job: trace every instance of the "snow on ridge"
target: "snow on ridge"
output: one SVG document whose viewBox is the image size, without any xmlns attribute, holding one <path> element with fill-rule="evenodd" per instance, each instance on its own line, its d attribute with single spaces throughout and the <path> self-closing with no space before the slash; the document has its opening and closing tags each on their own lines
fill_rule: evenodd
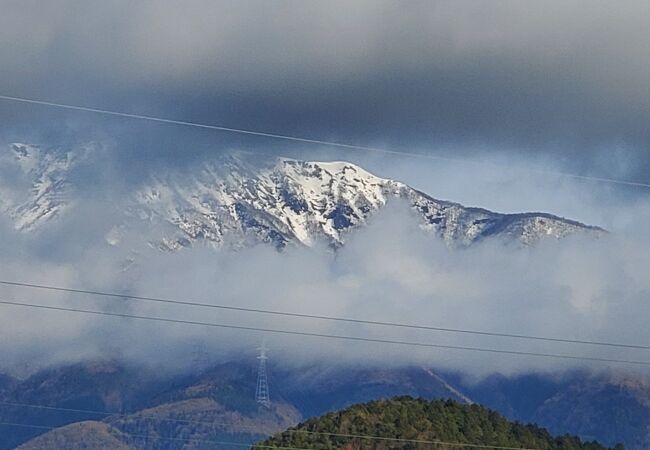
<svg viewBox="0 0 650 450">
<path fill-rule="evenodd" d="M 175 169 L 154 175 L 138 189 L 127 196 L 123 217 L 116 219 L 114 230 L 105 237 L 108 244 L 119 245 L 120 237 L 132 229 L 141 229 L 138 224 L 146 223 L 150 235 L 139 238 L 165 250 L 174 250 L 201 243 L 217 248 L 240 248 L 264 242 L 280 248 L 293 245 L 313 246 L 320 241 L 335 247 L 344 245 L 348 235 L 357 229 L 393 199 L 405 200 L 420 219 L 420 228 L 452 245 L 466 246 L 483 239 L 496 237 L 528 246 L 546 238 L 561 238 L 576 233 L 598 233 L 602 230 L 543 213 L 501 214 L 436 199 L 397 181 L 379 177 L 352 163 L 341 161 L 302 161 L 285 158 L 270 158 L 263 164 L 236 155 L 205 162 L 186 171 Z M 35 230 L 68 211 L 74 203 L 74 187 L 69 174 L 88 153 L 83 147 L 67 151 L 54 151 L 24 144 L 11 144 L 8 154 L 0 154 L 0 169 L 16 168 L 28 189 L 14 189 L 0 183 L 0 211 L 12 219 L 16 229 L 23 231 Z"/>
<path fill-rule="evenodd" d="M 30 187 L 26 192 L 12 192 L 4 198 L 1 208 L 13 221 L 15 229 L 21 231 L 33 231 L 49 221 L 58 217 L 67 209 L 72 206 L 73 201 L 69 194 L 71 186 L 68 180 L 68 174 L 78 161 L 84 158 L 86 151 L 62 151 L 46 150 L 36 145 L 13 143 L 9 145 L 10 155 L 4 155 L 0 160 L 5 169 L 13 170 L 17 169 L 17 173 L 22 174 L 21 181 Z M 10 191 L 10 187 L 0 187 L 5 194 Z"/>
<path fill-rule="evenodd" d="M 597 229 L 547 214 L 501 214 L 478 208 L 467 208 L 459 204 L 437 200 L 400 182 L 376 176 L 354 164 L 342 161 L 324 162 L 278 158 L 273 164 L 261 169 L 252 169 L 238 159 L 229 159 L 227 174 L 219 163 L 206 163 L 198 176 L 189 180 L 171 175 L 164 181 L 157 181 L 157 187 L 138 198 L 147 200 L 136 207 L 152 208 L 154 217 L 176 226 L 180 233 L 176 238 L 166 239 L 177 247 L 181 247 L 202 239 L 218 247 L 235 240 L 235 246 L 244 246 L 248 242 L 265 242 L 281 247 L 296 244 L 311 246 L 320 240 L 335 246 L 343 245 L 349 232 L 361 226 L 392 198 L 406 200 L 421 218 L 421 228 L 451 244 L 465 246 L 485 238 L 495 236 L 527 245 L 548 237 L 561 238 L 577 232 L 596 232 Z M 151 193 L 157 190 L 173 192 L 172 198 L 158 199 Z"/>
</svg>

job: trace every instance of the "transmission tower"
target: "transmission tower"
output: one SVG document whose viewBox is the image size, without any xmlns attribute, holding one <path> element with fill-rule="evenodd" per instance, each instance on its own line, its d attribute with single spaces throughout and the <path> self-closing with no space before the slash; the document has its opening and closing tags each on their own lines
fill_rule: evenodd
<svg viewBox="0 0 650 450">
<path fill-rule="evenodd" d="M 208 366 L 209 362 L 209 358 L 205 343 L 201 341 L 196 343 L 194 349 L 192 353 L 192 363 L 195 374 L 199 374 L 203 373 Z"/>
<path fill-rule="evenodd" d="M 256 358 L 259 360 L 259 365 L 257 378 L 256 399 L 257 403 L 267 408 L 270 408 L 270 403 L 269 388 L 268 384 L 266 363 L 268 358 L 266 354 L 267 349 L 264 342 L 258 349 L 260 355 Z"/>
</svg>

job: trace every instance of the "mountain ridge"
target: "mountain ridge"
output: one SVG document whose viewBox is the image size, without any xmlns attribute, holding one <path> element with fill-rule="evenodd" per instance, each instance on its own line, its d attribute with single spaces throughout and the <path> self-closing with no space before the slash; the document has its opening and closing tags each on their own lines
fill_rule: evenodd
<svg viewBox="0 0 650 450">
<path fill-rule="evenodd" d="M 310 162 L 282 158 L 271 167 L 260 170 L 254 175 L 242 177 L 234 170 L 224 175 L 219 173 L 221 168 L 209 163 L 201 169 L 205 179 L 199 176 L 189 182 L 180 182 L 172 177 L 151 187 L 147 187 L 139 199 L 153 215 L 177 226 L 184 233 L 170 247 L 177 248 L 202 236 L 219 245 L 227 231 L 237 231 L 244 235 L 252 231 L 260 241 L 284 247 L 291 241 L 310 246 L 321 237 L 335 247 L 343 245 L 349 232 L 364 225 L 369 218 L 391 201 L 398 200 L 406 201 L 419 217 L 420 228 L 443 239 L 448 244 L 467 246 L 488 237 L 497 236 L 526 245 L 533 244 L 546 236 L 561 238 L 578 232 L 601 233 L 601 229 L 545 213 L 502 214 L 475 207 L 465 207 L 458 203 L 436 199 L 401 182 L 376 176 L 353 164 L 345 162 Z"/>
<path fill-rule="evenodd" d="M 431 368 L 440 378 L 431 377 L 430 370 L 420 367 L 384 368 L 332 367 L 328 365 L 304 366 L 298 369 L 280 364 L 269 366 L 273 408 L 262 415 L 255 401 L 255 364 L 247 359 L 209 365 L 202 373 L 191 372 L 165 376 L 141 367 L 127 367 L 118 363 L 96 362 L 45 369 L 23 380 L 15 380 L 9 388 L 0 392 L 1 402 L 37 404 L 74 409 L 62 411 L 4 405 L 0 410 L 1 421 L 38 424 L 59 428 L 71 423 L 103 419 L 98 413 L 84 414 L 78 410 L 106 411 L 107 419 L 101 422 L 125 433 L 207 438 L 208 429 L 175 427 L 185 421 L 214 421 L 225 424 L 223 430 L 243 438 L 249 425 L 269 433 L 278 432 L 307 418 L 346 408 L 352 404 L 406 395 L 428 399 L 453 399 L 467 403 L 467 399 L 499 412 L 510 420 L 539 424 L 558 436 L 567 433 L 589 440 L 596 439 L 608 447 L 623 441 L 628 448 L 638 450 L 647 448 L 650 441 L 647 425 L 650 414 L 650 379 L 615 375 L 597 376 L 582 372 L 571 372 L 552 377 L 536 374 L 507 377 L 496 374 L 477 383 L 463 378 L 462 374 Z M 10 450 L 44 432 L 36 430 L 7 428 L 0 436 L 0 448 Z M 152 421 L 151 416 L 160 416 L 165 421 Z M 448 385 L 452 385 L 457 394 L 450 391 Z"/>
<path fill-rule="evenodd" d="M 452 246 L 466 247 L 483 240 L 497 238 L 509 243 L 527 246 L 548 238 L 560 239 L 575 234 L 601 235 L 605 230 L 544 212 L 500 213 L 477 207 L 466 207 L 459 203 L 435 198 L 402 182 L 377 176 L 354 164 L 343 161 L 302 161 L 286 158 L 259 158 L 253 161 L 239 153 L 201 162 L 185 170 L 172 169 L 145 176 L 141 184 L 127 194 L 115 221 L 106 233 L 105 240 L 110 245 L 118 247 L 124 236 L 142 224 L 156 231 L 145 238 L 152 246 L 169 252 L 203 243 L 214 248 L 238 249 L 262 243 L 272 245 L 279 249 L 294 245 L 311 247 L 322 241 L 334 248 L 344 245 L 349 234 L 361 228 L 390 202 L 404 201 L 414 214 L 422 230 Z M 66 214 L 73 214 L 75 199 L 71 196 L 78 187 L 69 179 L 79 160 L 91 160 L 92 152 L 88 146 L 68 151 L 47 150 L 25 144 L 12 144 L 13 161 L 7 157 L 0 159 L 0 165 L 20 167 L 24 183 L 31 185 L 31 198 L 19 202 L 6 195 L 0 209 L 13 223 L 17 231 L 35 231 Z"/>
</svg>

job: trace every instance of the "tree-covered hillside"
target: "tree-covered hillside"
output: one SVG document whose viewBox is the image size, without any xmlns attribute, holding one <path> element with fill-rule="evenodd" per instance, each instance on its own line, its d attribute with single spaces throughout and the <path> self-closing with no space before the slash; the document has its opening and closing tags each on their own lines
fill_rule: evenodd
<svg viewBox="0 0 650 450">
<path fill-rule="evenodd" d="M 595 442 L 582 442 L 579 438 L 569 435 L 554 437 L 544 429 L 534 425 L 525 425 L 507 420 L 497 413 L 479 405 L 465 405 L 449 400 L 430 401 L 408 397 L 397 397 L 390 400 L 381 400 L 352 406 L 343 410 L 312 419 L 258 444 L 255 450 L 262 450 L 269 447 L 283 447 L 319 450 L 342 449 L 348 450 L 367 449 L 445 449 L 449 450 L 479 448 L 514 448 L 548 450 L 603 450 L 607 448 Z M 381 436 L 389 439 L 369 439 L 361 436 Z M 462 444 L 456 446 L 442 443 L 441 441 Z M 623 445 L 617 445 L 614 450 L 624 450 Z M 436 444 L 431 441 L 441 442 Z"/>
</svg>

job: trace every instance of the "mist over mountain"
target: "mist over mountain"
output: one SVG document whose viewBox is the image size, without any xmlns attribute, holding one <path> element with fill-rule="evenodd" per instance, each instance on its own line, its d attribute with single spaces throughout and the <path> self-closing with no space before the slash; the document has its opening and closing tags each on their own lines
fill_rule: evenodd
<svg viewBox="0 0 650 450">
<path fill-rule="evenodd" d="M 647 285 L 643 232 L 624 234 L 542 212 L 504 214 L 439 199 L 403 182 L 374 175 L 359 165 L 345 162 L 314 162 L 238 153 L 142 173 L 140 182 L 106 183 L 111 165 L 103 144 L 94 143 L 63 148 L 16 144 L 6 146 L 1 159 L 3 279 L 235 306 L 385 321 L 397 316 L 404 323 L 627 343 L 648 340 L 642 322 Z M 50 417 L 22 415 L 25 420 L 43 420 L 55 427 L 87 420 L 47 436 L 68 440 L 88 436 L 80 445 L 112 441 L 133 444 L 128 438 L 115 441 L 110 429 L 133 435 L 157 433 L 173 437 L 178 429 L 149 423 L 146 410 L 192 420 L 223 418 L 226 422 L 268 424 L 268 433 L 308 416 L 380 397 L 405 394 L 485 403 L 518 420 L 535 421 L 560 434 L 567 431 L 612 444 L 623 440 L 640 449 L 648 441 L 641 424 L 619 418 L 647 415 L 644 368 L 549 358 L 499 355 L 457 350 L 440 350 L 288 336 L 90 316 L 4 305 L 0 318 L 4 359 L 0 384 L 5 399 L 112 411 L 127 410 L 128 415 L 103 422 L 83 413 L 57 421 Z M 643 349 L 611 349 L 585 345 L 514 341 L 508 339 L 242 313 L 2 286 L 3 299 L 47 305 L 270 329 L 603 358 L 644 360 Z M 273 360 L 275 401 L 287 402 L 273 419 L 250 415 L 242 405 L 252 402 L 252 375 L 242 373 L 261 339 L 268 339 Z M 194 349 L 204 345 L 211 361 L 232 360 L 232 370 L 213 372 L 222 384 L 206 379 L 193 388 Z M 198 439 L 225 438 L 195 427 L 184 431 Z M 100 358 L 111 358 L 119 366 L 109 369 L 85 365 Z M 24 431 L 15 433 L 7 449 L 38 434 Z M 137 367 L 145 377 L 136 383 L 119 365 Z M 620 204 L 611 225 L 631 215 L 631 207 Z M 226 433 L 225 437 L 253 441 L 261 435 Z M 599 198 L 602 218 L 615 200 Z"/>
<path fill-rule="evenodd" d="M 144 172 L 139 183 L 107 185 L 101 174 L 111 171 L 104 144 L 96 143 L 69 147 L 50 147 L 11 143 L 2 154 L 2 203 L 4 274 L 6 279 L 265 309 L 381 320 L 399 315 L 405 323 L 424 324 L 625 342 L 644 341 L 644 328 L 618 325 L 638 322 L 641 316 L 619 304 L 634 305 L 637 312 L 647 310 L 643 293 L 648 288 L 639 240 L 545 213 L 502 214 L 439 199 L 401 182 L 373 175 L 357 165 L 343 162 L 307 162 L 241 153 L 174 168 Z M 31 366 L 80 360 L 102 354 L 160 365 L 152 346 L 169 345 L 178 370 L 187 363 L 187 352 L 197 341 L 217 339 L 210 350 L 224 355 L 256 347 L 260 334 L 128 321 L 4 305 L 3 333 L 12 337 L 12 345 L 6 347 L 6 365 L 17 370 L 29 359 Z M 313 320 L 282 318 L 76 295 L 2 286 L 2 294 L 11 299 L 121 313 L 168 316 L 246 326 L 421 341 L 431 340 L 446 345 L 482 345 L 545 352 L 607 357 L 613 353 L 595 346 L 570 347 L 536 342 L 522 343 L 405 329 L 399 330 Z M 431 361 L 477 373 L 521 371 L 523 366 L 552 372 L 572 365 L 559 359 L 551 366 L 542 358 L 501 356 L 498 365 L 487 355 L 461 351 L 437 352 L 413 348 L 406 352 L 390 347 L 392 364 Z M 386 355 L 366 343 L 300 341 L 278 335 L 274 344 L 287 350 L 293 363 L 328 357 L 343 361 L 372 361 Z M 614 356 L 635 360 L 644 356 L 630 348 Z M 467 308 L 478 312 L 468 317 Z"/>
<path fill-rule="evenodd" d="M 191 0 L 175 1 L 23 0 L 4 3 L 0 17 L 0 372 L 0 450 L 52 448 L 194 449 L 217 445 L 248 446 L 301 421 L 358 403 L 404 395 L 433 399 L 448 398 L 471 406 L 450 409 L 472 435 L 517 445 L 529 430 L 502 420 L 475 404 L 488 406 L 511 420 L 536 423 L 565 438 L 533 432 L 542 448 L 598 448 L 622 442 L 632 450 L 650 448 L 650 327 L 649 146 L 650 60 L 647 48 L 650 5 L 645 1 L 551 0 L 537 4 L 515 0 L 433 0 L 399 3 L 383 0 L 344 2 Z M 256 363 L 268 363 L 271 399 L 256 399 Z M 369 418 L 386 428 L 395 416 L 365 415 L 371 404 L 341 413 L 359 425 Z M 422 402 L 401 399 L 386 408 L 413 413 L 423 425 Z M 414 433 L 407 419 L 390 433 Z M 456 429 L 448 420 L 440 437 Z M 494 427 L 511 432 L 480 434 Z"/>
<path fill-rule="evenodd" d="M 639 322 L 647 312 L 644 239 L 615 228 L 610 231 L 547 213 L 498 213 L 441 199 L 392 178 L 375 176 L 359 165 L 345 162 L 313 162 L 240 153 L 144 172 L 139 183 L 107 182 L 112 169 L 103 144 L 95 143 L 64 148 L 16 144 L 6 146 L 0 162 L 3 279 L 264 309 L 385 321 L 396 316 L 405 323 L 619 342 L 642 342 L 649 338 Z M 0 316 L 3 358 L 1 388 L 5 401 L 43 403 L 61 407 L 127 411 L 128 415 L 100 421 L 91 415 L 69 414 L 58 420 L 16 407 L 7 414 L 56 427 L 55 438 L 70 441 L 85 436 L 78 445 L 132 444 L 136 441 L 114 441 L 110 429 L 133 435 L 158 433 L 175 438 L 178 428 L 153 424 L 146 417 L 151 411 L 182 420 L 222 419 L 229 423 L 262 425 L 270 433 L 305 417 L 373 398 L 404 394 L 486 403 L 516 420 L 536 421 L 559 433 L 568 431 L 613 445 L 621 439 L 640 449 L 648 441 L 640 422 L 625 420 L 627 410 L 642 418 L 647 414 L 644 368 L 547 358 L 485 354 L 480 352 L 428 349 L 317 339 L 100 317 L 4 305 Z M 36 304 L 281 330 L 620 359 L 644 360 L 644 350 L 513 341 L 507 339 L 251 314 L 2 286 L 2 298 Z M 264 339 L 269 341 L 275 376 L 273 400 L 286 403 L 275 417 L 258 417 L 243 406 L 252 402 L 254 348 Z M 198 344 L 205 346 L 211 361 L 232 361 L 231 370 L 219 369 L 195 387 L 193 353 Z M 255 441 L 263 436 L 229 432 L 224 435 L 196 427 L 185 427 L 185 437 Z M 643 215 L 622 204 L 617 207 L 614 225 L 635 215 L 643 223 Z M 7 448 L 22 443 L 44 430 L 12 432 Z M 136 370 L 91 363 L 105 357 Z M 598 199 L 606 217 L 613 200 Z"/>
</svg>

